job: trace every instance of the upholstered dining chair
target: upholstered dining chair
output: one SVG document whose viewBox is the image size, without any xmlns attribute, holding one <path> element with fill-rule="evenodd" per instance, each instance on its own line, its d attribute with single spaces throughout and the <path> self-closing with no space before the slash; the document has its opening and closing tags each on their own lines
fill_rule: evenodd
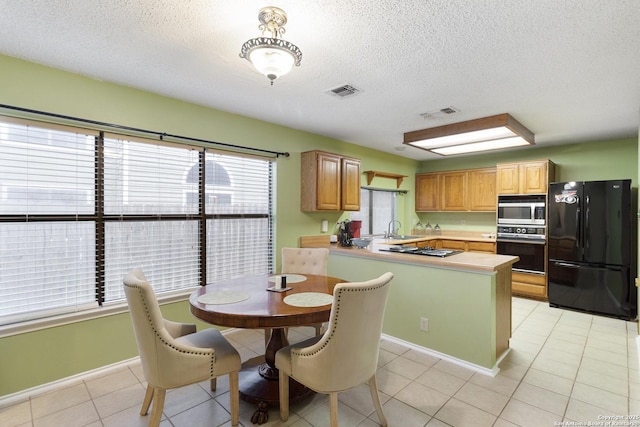
<svg viewBox="0 0 640 427">
<path fill-rule="evenodd" d="M 239 423 L 239 404 L 238 373 L 241 367 L 241 359 L 235 348 L 214 327 L 197 332 L 194 324 L 187 324 L 170 321 L 163 318 L 154 292 L 140 268 L 135 268 L 124 277 L 124 288 L 130 311 L 134 332 L 145 378 L 148 384 L 140 414 L 147 415 L 150 405 L 154 402 L 148 426 L 158 426 L 162 416 L 166 390 L 184 386 L 210 379 L 211 390 L 216 390 L 216 377 L 229 374 L 231 423 L 234 427 Z"/>
<path fill-rule="evenodd" d="M 329 250 L 326 248 L 293 248 L 283 247 L 281 260 L 282 262 L 281 273 L 297 273 L 302 274 L 327 275 L 327 270 Z"/>
<path fill-rule="evenodd" d="M 296 273 L 300 274 L 327 275 L 327 270 L 329 250 L 326 248 L 295 248 L 283 247 L 281 259 L 281 274 L 292 274 Z M 322 324 L 310 325 L 315 328 L 316 337 L 321 335 L 323 326 Z"/>
<path fill-rule="evenodd" d="M 275 363 L 279 371 L 279 392 L 281 421 L 287 421 L 289 414 L 289 377 L 315 391 L 329 395 L 331 427 L 338 427 L 338 393 L 352 388 L 367 381 L 379 422 L 383 426 L 388 426 L 380 402 L 375 375 L 378 361 L 379 345 L 385 307 L 393 274 L 388 272 L 375 279 L 356 283 L 342 283 L 335 286 L 328 330 L 320 337 L 315 337 L 280 349 L 276 354 Z"/>
</svg>

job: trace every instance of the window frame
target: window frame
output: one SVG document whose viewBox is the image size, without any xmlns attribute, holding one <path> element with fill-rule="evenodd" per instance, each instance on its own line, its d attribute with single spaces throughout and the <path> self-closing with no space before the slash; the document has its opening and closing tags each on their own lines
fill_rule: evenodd
<svg viewBox="0 0 640 427">
<path fill-rule="evenodd" d="M 363 217 L 362 210 L 364 203 L 361 201 L 361 209 L 358 211 L 350 212 L 350 220 L 362 220 L 363 222 L 361 230 L 361 235 L 366 236 L 381 236 L 385 234 L 387 230 L 386 229 L 381 233 L 375 233 L 373 228 L 375 211 L 377 212 L 376 206 L 374 206 L 374 193 L 392 193 L 394 201 L 390 208 L 391 214 L 390 221 L 398 221 L 400 208 L 399 196 L 407 194 L 405 190 L 385 189 L 383 188 L 367 187 L 362 186 L 360 190 L 361 194 L 360 197 L 362 201 L 367 200 L 368 202 L 366 219 Z M 364 192 L 368 193 L 366 196 Z"/>
<path fill-rule="evenodd" d="M 91 135 L 95 138 L 94 213 L 67 215 L 35 214 L 0 214 L 0 223 L 16 223 L 34 221 L 71 221 L 75 222 L 92 221 L 95 225 L 94 241 L 95 255 L 95 299 L 96 305 L 86 306 L 47 315 L 45 311 L 41 312 L 42 316 L 33 317 L 16 315 L 11 317 L 18 320 L 10 320 L 8 316 L 0 320 L 0 336 L 32 330 L 50 326 L 64 324 L 83 319 L 107 315 L 126 310 L 126 302 L 123 297 L 112 302 L 105 302 L 105 227 L 106 223 L 114 221 L 197 221 L 199 232 L 198 238 L 199 280 L 195 285 L 165 292 L 158 295 L 158 299 L 164 302 L 182 300 L 196 288 L 207 284 L 207 222 L 231 219 L 242 221 L 249 219 L 261 218 L 267 222 L 266 242 L 262 246 L 264 259 L 260 267 L 266 273 L 272 273 L 274 268 L 274 251 L 273 247 L 275 218 L 274 208 L 276 163 L 274 156 L 256 155 L 228 150 L 213 149 L 200 144 L 188 144 L 175 141 L 158 140 L 79 127 L 63 125 L 28 119 L 0 116 L 0 121 L 25 126 Z M 105 149 L 104 142 L 106 138 L 120 138 L 124 140 L 159 145 L 171 146 L 181 149 L 198 151 L 198 209 L 197 213 L 171 214 L 153 214 L 137 215 L 105 214 L 104 187 L 105 161 Z M 205 182 L 207 153 L 219 153 L 236 158 L 252 158 L 266 163 L 268 180 L 264 187 L 268 192 L 266 212 L 207 213 L 206 197 L 213 184 Z M 154 280 L 148 276 L 152 285 Z M 186 197 L 183 193 L 183 204 Z"/>
</svg>

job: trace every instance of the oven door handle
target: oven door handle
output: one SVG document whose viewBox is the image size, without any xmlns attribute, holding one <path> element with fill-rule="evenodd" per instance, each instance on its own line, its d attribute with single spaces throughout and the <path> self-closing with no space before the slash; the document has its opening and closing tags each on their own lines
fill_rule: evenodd
<svg viewBox="0 0 640 427">
<path fill-rule="evenodd" d="M 511 239 L 507 238 L 500 238 L 496 239 L 497 244 L 498 243 L 515 243 L 544 245 L 547 241 L 544 239 L 519 239 L 515 238 Z"/>
</svg>

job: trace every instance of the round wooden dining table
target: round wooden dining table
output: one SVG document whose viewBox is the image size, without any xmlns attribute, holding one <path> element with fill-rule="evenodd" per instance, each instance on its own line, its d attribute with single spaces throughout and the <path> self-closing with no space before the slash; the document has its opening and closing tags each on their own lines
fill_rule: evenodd
<svg viewBox="0 0 640 427">
<path fill-rule="evenodd" d="M 278 350 L 288 345 L 286 328 L 298 326 L 318 324 L 329 320 L 331 304 L 308 306 L 287 305 L 285 298 L 291 295 L 300 293 L 297 297 L 331 295 L 336 284 L 347 281 L 334 277 L 304 274 L 286 274 L 288 291 L 280 292 L 271 291 L 267 288 L 273 288 L 276 275 L 265 275 L 248 276 L 227 280 L 202 287 L 190 295 L 190 309 L 192 314 L 199 319 L 213 325 L 238 328 L 271 329 L 271 334 L 265 350 L 265 355 L 245 362 L 239 377 L 240 396 L 243 400 L 254 403 L 266 402 L 270 406 L 278 403 L 278 371 L 275 365 L 275 355 Z M 290 399 L 292 403 L 312 394 L 312 391 L 291 379 L 290 384 Z M 218 294 L 222 299 L 216 301 Z"/>
</svg>

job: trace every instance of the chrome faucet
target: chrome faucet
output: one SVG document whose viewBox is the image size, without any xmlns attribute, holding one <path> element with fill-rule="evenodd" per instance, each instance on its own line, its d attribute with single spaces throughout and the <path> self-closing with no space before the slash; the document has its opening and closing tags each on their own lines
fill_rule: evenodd
<svg viewBox="0 0 640 427">
<path fill-rule="evenodd" d="M 402 226 L 401 222 L 397 220 L 393 220 L 389 222 L 388 227 L 386 238 L 390 238 L 396 235 L 397 235 L 399 230 Z M 395 222 L 399 226 L 396 228 L 392 228 Z"/>
</svg>

